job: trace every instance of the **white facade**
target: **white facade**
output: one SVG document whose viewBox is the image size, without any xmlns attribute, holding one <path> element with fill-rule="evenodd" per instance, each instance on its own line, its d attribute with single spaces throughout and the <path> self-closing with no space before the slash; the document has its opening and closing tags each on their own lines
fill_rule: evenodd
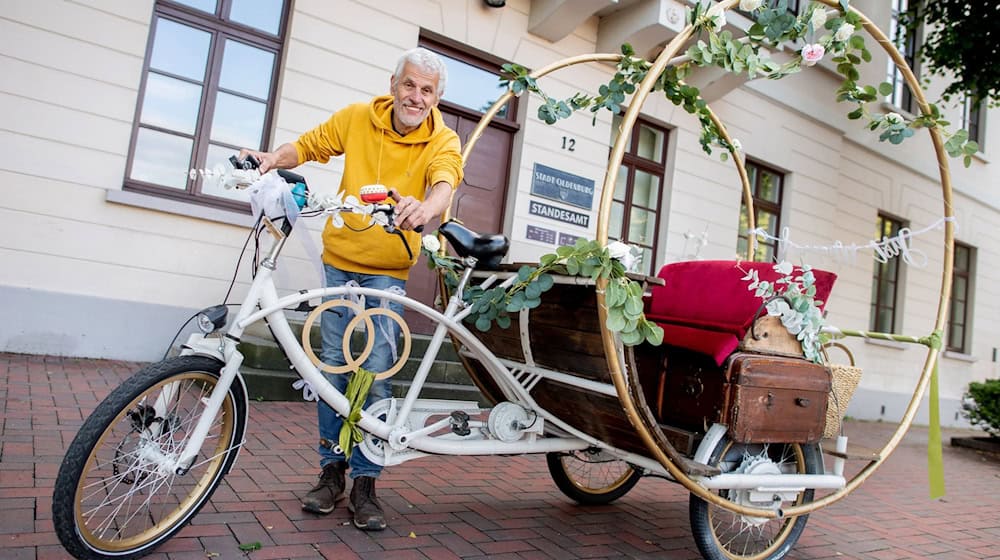
<svg viewBox="0 0 1000 560">
<path fill-rule="evenodd" d="M 196 309 L 219 302 L 228 286 L 250 222 L 245 215 L 151 197 L 122 189 L 154 4 L 152 0 L 6 2 L 0 21 L 0 102 L 0 182 L 0 351 L 143 360 L 156 359 L 179 324 Z M 619 38 L 609 28 L 612 1 L 511 0 L 498 10 L 477 1 L 453 0 L 360 1 L 295 0 L 292 4 L 271 137 L 273 147 L 296 138 L 343 105 L 386 92 L 400 52 L 416 45 L 422 28 L 529 68 L 539 68 L 568 56 L 595 52 L 597 44 Z M 786 173 L 781 220 L 798 244 L 868 243 L 879 211 L 906 218 L 917 231 L 944 216 L 935 157 L 926 133 L 893 147 L 843 116 L 851 109 L 833 101 L 839 78 L 830 68 L 818 66 L 781 81 L 751 81 L 709 101 L 749 157 Z M 589 112 L 549 127 L 536 118 L 537 97 L 521 105 L 503 229 L 515 240 L 510 259 L 523 262 L 553 250 L 555 245 L 525 240 L 525 227 L 530 224 L 592 238 L 611 134 L 611 117 L 603 112 L 592 126 Z M 1000 156 L 1000 111 L 987 114 L 985 148 L 968 169 L 951 159 L 959 240 L 976 248 L 971 344 L 968 354 L 945 353 L 940 362 L 942 423 L 959 426 L 960 397 L 969 381 L 998 377 L 1000 255 L 998 169 L 991 162 Z M 708 232 L 698 258 L 735 258 L 741 186 L 733 165 L 701 153 L 696 120 L 655 93 L 643 108 L 643 116 L 670 129 L 659 265 L 691 252 L 684 234 Z M 908 402 L 926 353 L 923 347 L 853 340 L 849 342 L 866 374 L 848 413 L 855 417 L 897 419 Z M 588 229 L 559 224 L 528 212 L 532 168 L 537 162 L 595 180 L 597 191 Z M 933 328 L 941 277 L 943 233 L 936 230 L 915 238 L 912 247 L 928 254 L 927 267 L 903 266 L 902 333 L 923 337 Z M 803 261 L 839 274 L 829 305 L 829 322 L 845 328 L 868 329 L 873 263 L 870 252 L 860 251 L 852 262 L 803 254 Z M 608 64 L 570 67 L 540 82 L 547 93 L 562 98 L 580 89 L 593 91 L 614 73 Z M 293 288 L 312 286 L 316 276 L 306 250 L 292 242 L 283 285 Z M 334 189 L 339 180 L 339 162 L 303 168 L 314 190 Z M 851 3 L 883 27 L 889 12 L 880 0 L 857 0 Z M 876 50 L 862 83 L 883 82 L 886 55 Z M 620 3 L 618 15 L 656 0 Z M 573 16 L 544 16 L 573 4 Z M 576 140 L 574 152 L 562 149 L 563 136 Z M 236 291 L 247 285 L 247 268 L 242 268 Z M 664 0 L 664 19 L 679 5 Z M 730 25 L 746 25 L 740 16 L 730 15 Z M 321 223 L 311 225 L 316 244 Z"/>
</svg>

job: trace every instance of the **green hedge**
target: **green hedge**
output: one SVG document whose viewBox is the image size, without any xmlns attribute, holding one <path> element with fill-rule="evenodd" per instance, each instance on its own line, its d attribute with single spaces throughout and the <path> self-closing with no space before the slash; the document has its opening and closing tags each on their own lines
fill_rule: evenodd
<svg viewBox="0 0 1000 560">
<path fill-rule="evenodd" d="M 971 382 L 965 395 L 963 406 L 964 414 L 972 424 L 982 428 L 993 437 L 1000 438 L 1000 379 L 988 379 L 983 382 Z"/>
</svg>

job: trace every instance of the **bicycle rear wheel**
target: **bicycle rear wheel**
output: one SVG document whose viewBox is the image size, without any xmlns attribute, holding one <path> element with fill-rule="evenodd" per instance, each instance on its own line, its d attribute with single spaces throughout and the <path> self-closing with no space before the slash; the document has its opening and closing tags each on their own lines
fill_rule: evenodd
<svg viewBox="0 0 1000 560">
<path fill-rule="evenodd" d="M 775 560 L 785 557 L 799 539 L 808 519 L 808 515 L 772 519 L 736 514 L 721 507 L 707 502 L 692 493 L 689 502 L 689 512 L 692 532 L 699 550 L 706 560 Z M 723 473 L 790 474 L 818 474 L 822 472 L 821 455 L 816 444 L 781 443 L 765 444 L 739 444 L 726 437 L 719 442 L 708 463 L 719 467 Z M 734 502 L 747 506 L 776 508 L 788 505 L 799 505 L 812 501 L 814 494 L 813 488 L 797 491 L 767 493 L 748 490 L 721 490 L 719 494 Z M 775 493 L 782 499 L 775 502 Z"/>
<path fill-rule="evenodd" d="M 171 465 L 184 447 L 204 409 L 205 403 L 218 382 L 222 363 L 209 357 L 181 356 L 145 367 L 109 394 L 84 423 L 69 448 L 58 473 L 53 494 L 53 523 L 61 543 L 74 557 L 92 559 L 142 557 L 179 531 L 207 501 L 233 464 L 244 435 L 247 405 L 245 393 L 237 381 L 231 386 L 205 440 L 204 446 L 186 475 L 177 475 Z"/>
<path fill-rule="evenodd" d="M 566 496 L 583 505 L 603 505 L 608 504 L 623 496 L 634 487 L 643 474 L 631 465 L 604 452 L 595 449 L 565 453 L 547 453 L 546 458 L 550 474 L 557 486 Z"/>
</svg>

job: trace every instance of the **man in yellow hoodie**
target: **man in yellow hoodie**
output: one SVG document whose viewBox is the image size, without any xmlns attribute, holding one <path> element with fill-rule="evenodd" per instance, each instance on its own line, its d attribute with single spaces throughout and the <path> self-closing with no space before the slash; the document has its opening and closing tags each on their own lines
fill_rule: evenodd
<svg viewBox="0 0 1000 560">
<path fill-rule="evenodd" d="M 446 84 L 447 70 L 441 58 L 424 48 L 414 48 L 403 54 L 390 81 L 390 95 L 376 97 L 368 103 L 356 103 L 334 113 L 329 120 L 272 152 L 241 151 L 241 158 L 252 153 L 260 163 L 260 171 L 292 168 L 311 160 L 325 163 L 333 156 L 344 155 L 344 169 L 340 188 L 345 194 L 359 196 L 361 186 L 381 184 L 392 190 L 396 203 L 395 222 L 412 250 L 412 256 L 397 236 L 388 235 L 379 227 L 368 228 L 360 216 L 344 214 L 345 227 L 337 228 L 328 220 L 323 233 L 323 257 L 327 286 L 340 286 L 352 281 L 363 287 L 387 290 L 402 290 L 411 268 L 419 255 L 420 235 L 413 230 L 441 214 L 450 202 L 452 192 L 462 180 L 462 163 L 458 135 L 446 126 L 437 107 Z M 374 484 L 382 469 L 359 452 L 352 453 L 348 462 L 337 444 L 343 419 L 321 400 L 318 406 L 321 475 L 318 482 L 302 501 L 303 509 L 326 515 L 345 494 L 345 472 L 349 469 L 353 485 L 349 504 L 355 526 L 364 530 L 380 530 L 386 527 L 385 515 L 374 492 Z M 376 343 L 362 367 L 378 374 L 395 364 L 394 348 L 400 332 L 397 324 L 383 315 L 374 316 Z M 324 312 L 321 325 L 324 363 L 338 366 L 345 363 L 341 345 L 350 316 L 337 310 Z M 389 379 L 374 381 L 365 406 L 391 395 Z M 328 379 L 343 392 L 349 376 L 326 374 Z M 366 308 L 383 306 L 376 298 L 366 298 Z M 390 308 L 402 316 L 402 306 L 390 302 Z"/>
</svg>

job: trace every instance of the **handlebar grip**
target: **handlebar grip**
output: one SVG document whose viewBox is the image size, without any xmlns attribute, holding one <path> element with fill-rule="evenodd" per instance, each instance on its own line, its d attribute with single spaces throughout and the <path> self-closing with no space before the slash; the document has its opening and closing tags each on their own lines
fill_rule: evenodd
<svg viewBox="0 0 1000 560">
<path fill-rule="evenodd" d="M 260 164 L 258 160 L 252 155 L 248 154 L 243 160 L 238 159 L 236 155 L 230 156 L 229 161 L 235 169 L 247 170 L 252 169 L 258 169 Z"/>
</svg>

